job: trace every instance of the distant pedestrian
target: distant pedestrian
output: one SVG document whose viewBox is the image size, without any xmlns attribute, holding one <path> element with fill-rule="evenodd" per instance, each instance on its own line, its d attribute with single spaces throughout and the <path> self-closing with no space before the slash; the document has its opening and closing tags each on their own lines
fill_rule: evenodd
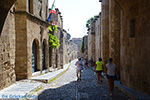
<svg viewBox="0 0 150 100">
<path fill-rule="evenodd" d="M 92 57 L 89 61 L 90 67 L 96 66 L 95 65 L 95 64 L 93 60 L 93 59 Z"/>
<path fill-rule="evenodd" d="M 71 60 L 71 58 L 69 61 L 70 64 Z"/>
<path fill-rule="evenodd" d="M 103 65 L 102 58 L 99 58 L 97 62 L 96 63 L 95 68 L 97 76 L 97 78 L 99 85 L 102 81 L 102 75 L 101 75 L 103 71 Z"/>
<path fill-rule="evenodd" d="M 83 64 L 80 57 L 79 59 L 78 57 L 78 61 L 74 64 L 77 66 L 76 69 L 77 81 L 80 80 L 81 80 L 81 70 L 83 70 Z"/>
<path fill-rule="evenodd" d="M 116 65 L 113 63 L 113 59 L 111 58 L 109 58 L 109 60 L 107 64 L 106 63 L 106 68 L 108 81 L 109 88 L 110 92 L 110 96 L 112 96 L 113 91 L 114 87 L 114 82 L 116 69 Z"/>
<path fill-rule="evenodd" d="M 85 62 L 85 68 L 88 68 L 88 59 L 86 57 Z"/>
</svg>

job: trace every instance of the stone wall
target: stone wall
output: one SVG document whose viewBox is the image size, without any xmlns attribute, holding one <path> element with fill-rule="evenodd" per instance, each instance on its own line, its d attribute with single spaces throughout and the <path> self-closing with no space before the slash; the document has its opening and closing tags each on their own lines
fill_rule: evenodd
<svg viewBox="0 0 150 100">
<path fill-rule="evenodd" d="M 95 36 L 96 38 L 95 31 L 95 22 L 94 20 L 91 24 L 90 29 L 88 35 L 88 59 L 91 60 L 96 61 L 96 60 L 95 57 L 96 59 L 95 54 Z"/>
<path fill-rule="evenodd" d="M 85 36 L 84 37 L 84 52 L 83 57 L 87 59 L 88 59 L 88 35 L 87 35 Z"/>
<path fill-rule="evenodd" d="M 72 38 L 71 41 L 77 45 L 78 48 L 77 52 L 78 50 L 78 52 L 77 56 L 80 57 L 82 56 L 81 51 L 82 42 L 82 38 Z"/>
<path fill-rule="evenodd" d="M 33 0 L 35 1 L 29 3 L 28 0 L 22 1 L 24 0 L 17 0 L 17 2 L 15 2 L 15 0 L 8 1 L 10 0 L 6 0 L 3 2 L 0 1 L 0 9 L 4 9 L 4 17 L 0 17 L 0 33 L 0 59 L 0 77 L 1 79 L 0 84 L 0 89 L 2 89 L 10 85 L 16 81 L 16 79 L 18 80 L 23 79 L 27 79 L 31 78 L 34 72 L 33 71 L 33 64 L 36 60 L 36 66 L 37 68 L 35 72 L 41 71 L 40 72 L 42 73 L 43 68 L 44 64 L 46 68 L 49 72 L 49 66 L 50 62 L 49 57 L 50 54 L 49 49 L 49 44 L 48 39 L 49 41 L 48 30 L 48 24 L 46 20 L 49 14 L 47 13 L 48 11 L 48 0 Z M 53 54 L 57 54 L 60 56 L 64 53 L 63 57 L 59 57 L 60 59 L 58 64 L 62 67 L 65 64 L 69 62 L 69 57 L 67 49 L 68 44 L 66 44 L 66 40 L 64 39 L 67 39 L 68 35 L 65 36 L 67 37 L 62 37 L 62 31 L 60 28 L 58 37 L 61 41 L 61 45 L 59 49 Z M 36 54 L 35 61 L 33 61 L 33 48 L 35 43 L 36 45 Z M 62 18 L 60 15 L 57 21 L 60 27 L 62 28 L 63 24 L 62 23 Z"/>
<path fill-rule="evenodd" d="M 8 14 L 4 23 L 3 30 L 2 28 L 2 33 L 0 35 L 0 80 L 1 78 L 0 83 L 0 89 L 2 89 L 10 85 L 15 82 L 16 78 L 15 73 L 14 67 L 15 69 L 15 38 L 16 40 L 15 35 L 15 18 L 13 13 L 10 13 L 14 11 L 13 10 L 14 6 L 12 6 L 8 13 Z"/>
<path fill-rule="evenodd" d="M 27 58 L 26 54 L 27 56 L 27 38 L 26 34 L 27 30 L 26 32 L 26 27 L 22 27 L 25 26 L 26 26 L 26 16 L 21 15 L 17 14 L 15 14 L 15 19 L 16 23 L 15 21 L 16 36 L 16 52 L 15 67 L 16 75 L 17 79 L 26 78 L 27 78 L 27 63 L 26 58 L 27 60 L 26 56 Z M 22 20 L 19 19 L 22 18 Z M 24 70 L 19 70 L 22 69 Z M 21 78 L 18 78 L 19 77 Z"/>
<path fill-rule="evenodd" d="M 59 30 L 55 33 L 54 34 L 59 40 L 60 46 L 58 48 L 52 49 L 52 58 L 51 56 L 52 62 L 52 67 L 54 68 L 58 68 L 59 69 L 63 68 L 64 64 L 63 62 L 63 58 L 62 54 L 63 56 L 63 51 L 64 47 L 63 46 L 65 45 L 63 41 L 64 41 L 63 32 L 62 33 L 63 29 L 63 23 L 62 25 L 63 21 L 63 20 L 60 12 L 58 8 L 54 9 L 56 10 L 56 14 L 52 14 L 51 22 L 56 25 L 57 25 L 58 29 Z"/>
<path fill-rule="evenodd" d="M 6 20 L 8 14 L 11 8 L 14 4 L 16 0 L 1 0 L 0 3 L 0 8 L 1 14 L 2 14 L 4 15 L 0 16 L 0 35 L 3 29 L 4 25 L 4 24 Z M 11 12 L 14 12 L 14 8 L 13 8 Z"/>
<path fill-rule="evenodd" d="M 27 23 L 27 64 L 28 74 L 30 78 L 32 75 L 32 49 L 33 43 L 35 40 L 38 48 L 37 51 L 38 49 L 37 56 L 38 56 L 37 59 L 37 67 L 39 71 L 42 71 L 43 67 L 42 69 L 43 66 L 42 65 L 42 49 L 45 44 L 45 65 L 48 70 L 49 68 L 49 55 L 48 50 L 49 52 L 49 47 L 48 38 L 49 40 L 48 31 L 48 24 L 47 24 L 43 22 L 41 21 L 43 20 L 36 20 L 30 16 L 28 16 Z M 32 26 L 34 26 L 34 30 L 33 28 Z"/>
<path fill-rule="evenodd" d="M 69 62 L 69 42 L 70 36 L 68 39 L 68 35 L 67 31 L 63 30 L 63 38 L 64 36 L 63 41 L 64 41 L 63 44 L 64 42 L 63 49 L 63 58 L 64 64 L 68 64 Z"/>
<path fill-rule="evenodd" d="M 60 35 L 60 45 L 59 49 L 60 55 L 60 68 L 63 68 L 64 64 L 65 66 L 65 61 L 64 56 L 66 55 L 64 55 L 65 41 L 63 30 L 61 30 Z"/>
<path fill-rule="evenodd" d="M 150 21 L 149 22 L 150 12 L 149 14 L 150 5 L 149 7 L 150 1 L 148 0 L 143 1 L 143 0 L 134 1 L 126 0 L 108 0 L 103 0 L 102 3 L 102 53 L 102 57 L 105 53 L 104 61 L 106 57 L 107 58 L 112 57 L 114 60 L 114 62 L 117 66 L 118 74 L 120 77 L 121 83 L 127 86 L 136 90 L 141 91 L 148 94 L 150 93 L 150 78 L 150 74 L 147 72 L 150 70 L 149 66 L 150 54 L 150 47 L 149 49 L 150 41 L 149 43 L 150 37 L 149 33 Z"/>
<path fill-rule="evenodd" d="M 73 42 L 74 41 L 69 41 L 67 48 L 68 50 L 67 49 L 68 53 L 69 62 L 77 58 L 78 56 L 79 48 L 78 50 L 78 45 Z"/>
<path fill-rule="evenodd" d="M 101 58 L 101 41 L 100 43 L 101 39 L 101 14 L 100 14 L 97 19 L 95 23 L 95 32 L 96 30 L 95 35 L 96 35 L 95 38 L 95 52 L 96 54 L 95 57 L 96 62 L 100 56 Z"/>
<path fill-rule="evenodd" d="M 48 11 L 48 0 L 33 0 L 33 14 L 39 18 L 40 18 L 45 21 L 46 21 L 48 14 L 49 16 Z M 29 0 L 27 0 L 27 1 L 28 1 Z"/>
<path fill-rule="evenodd" d="M 121 16 L 122 10 L 118 4 L 113 0 L 110 0 L 109 3 L 109 15 L 110 13 L 109 18 L 109 57 L 113 58 L 115 65 L 116 63 L 117 69 L 117 75 L 119 79 L 120 76 L 120 49 L 121 43 L 120 45 L 121 30 Z"/>
<path fill-rule="evenodd" d="M 150 72 L 149 74 L 150 68 L 149 66 L 150 62 L 150 41 L 149 43 L 150 37 L 150 33 L 149 35 L 150 29 L 150 19 L 149 21 L 150 15 L 149 11 L 150 7 L 150 2 L 149 0 L 145 0 L 131 1 L 130 0 L 122 1 L 117 0 L 121 7 L 123 11 L 122 15 L 121 24 L 122 22 L 121 28 L 122 26 L 121 43 L 121 82 L 127 86 L 143 92 L 149 94 L 150 92 Z"/>
<path fill-rule="evenodd" d="M 150 41 L 149 43 L 150 37 L 150 33 L 149 35 L 150 29 L 150 21 L 149 19 L 150 15 L 149 11 L 150 7 L 150 1 L 148 0 L 139 0 L 135 1 L 127 0 L 102 0 L 102 4 L 101 23 L 101 33 L 97 31 L 98 27 L 98 20 L 96 20 L 95 29 L 94 28 L 96 35 L 95 34 L 96 40 L 97 41 L 93 41 L 93 37 L 95 36 L 91 32 L 93 28 L 89 27 L 88 38 L 88 55 L 89 59 L 92 58 L 94 51 L 97 57 L 99 55 L 98 50 L 101 49 L 100 51 L 102 55 L 103 60 L 106 61 L 109 57 L 113 58 L 113 60 L 117 67 L 117 75 L 121 82 L 123 84 L 138 91 L 149 94 L 150 92 L 150 74 L 148 73 L 150 70 L 149 66 L 150 62 L 150 46 Z M 95 47 L 95 52 L 92 48 L 92 42 L 95 42 L 96 46 Z M 101 46 L 100 47 L 96 44 L 101 44 Z M 99 34 L 100 36 L 100 41 L 99 38 Z"/>
<path fill-rule="evenodd" d="M 105 63 L 106 61 L 109 57 L 109 1 L 111 0 L 102 0 L 102 5 L 101 20 L 101 25 L 102 23 L 101 29 L 102 39 L 101 37 L 102 41 L 101 40 L 102 43 L 102 58 Z"/>
</svg>

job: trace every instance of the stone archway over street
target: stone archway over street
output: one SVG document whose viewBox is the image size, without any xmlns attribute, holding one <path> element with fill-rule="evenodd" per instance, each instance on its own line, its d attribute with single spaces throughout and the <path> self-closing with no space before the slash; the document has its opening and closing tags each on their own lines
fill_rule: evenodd
<svg viewBox="0 0 150 100">
<path fill-rule="evenodd" d="M 2 32 L 3 26 L 5 22 L 5 20 L 10 9 L 15 2 L 17 0 L 0 0 L 0 11 L 2 15 L 3 13 L 3 16 L 0 16 L 0 34 Z"/>
</svg>

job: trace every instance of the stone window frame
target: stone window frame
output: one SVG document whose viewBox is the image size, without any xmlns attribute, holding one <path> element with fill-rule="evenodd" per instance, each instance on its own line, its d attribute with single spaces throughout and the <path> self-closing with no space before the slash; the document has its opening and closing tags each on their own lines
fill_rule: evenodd
<svg viewBox="0 0 150 100">
<path fill-rule="evenodd" d="M 42 2 L 43 4 L 42 0 L 38 0 L 38 3 L 39 1 L 41 5 L 39 11 L 40 9 L 39 14 L 39 16 L 42 17 L 42 8 L 43 10 L 42 6 Z M 39 6 L 39 5 L 38 4 L 38 6 Z"/>
<path fill-rule="evenodd" d="M 28 0 L 28 12 L 32 14 L 33 14 L 33 0 Z"/>
</svg>

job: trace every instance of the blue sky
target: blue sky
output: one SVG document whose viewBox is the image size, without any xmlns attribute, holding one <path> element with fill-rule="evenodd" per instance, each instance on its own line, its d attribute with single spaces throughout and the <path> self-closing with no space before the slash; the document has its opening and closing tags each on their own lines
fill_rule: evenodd
<svg viewBox="0 0 150 100">
<path fill-rule="evenodd" d="M 85 25 L 87 20 L 95 15 L 98 15 L 101 10 L 101 5 L 99 1 L 100 0 L 56 0 L 55 4 L 55 8 L 59 8 L 60 11 L 62 16 L 63 16 L 63 23 L 64 29 L 68 30 L 69 28 L 69 33 L 71 34 L 72 38 L 74 37 L 78 38 L 76 37 L 84 37 L 82 36 L 86 35 L 86 29 Z M 50 8 L 53 2 L 53 0 L 49 0 L 49 6 Z"/>
</svg>

